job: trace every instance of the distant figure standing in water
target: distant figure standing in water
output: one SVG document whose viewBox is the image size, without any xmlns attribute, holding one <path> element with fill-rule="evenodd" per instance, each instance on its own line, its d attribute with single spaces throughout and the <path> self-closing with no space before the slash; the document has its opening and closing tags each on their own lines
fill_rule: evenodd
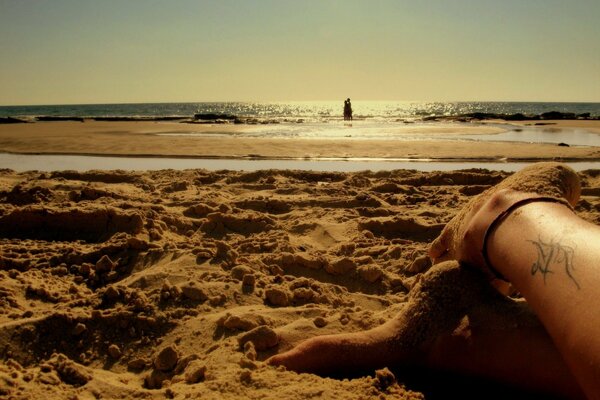
<svg viewBox="0 0 600 400">
<path fill-rule="evenodd" d="M 352 114 L 352 110 L 350 98 L 349 98 L 345 100 L 344 105 L 344 120 L 351 120 L 353 119 Z"/>
</svg>

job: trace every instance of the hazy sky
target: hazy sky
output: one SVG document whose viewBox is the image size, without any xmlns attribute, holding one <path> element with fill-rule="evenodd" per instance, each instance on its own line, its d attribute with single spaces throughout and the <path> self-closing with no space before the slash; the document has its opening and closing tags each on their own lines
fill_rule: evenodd
<svg viewBox="0 0 600 400">
<path fill-rule="evenodd" d="M 314 100 L 334 100 L 349 97 L 358 100 L 429 100 L 600 101 L 600 0 L 285 0 L 0 0 L 0 105 L 126 102 Z"/>
</svg>

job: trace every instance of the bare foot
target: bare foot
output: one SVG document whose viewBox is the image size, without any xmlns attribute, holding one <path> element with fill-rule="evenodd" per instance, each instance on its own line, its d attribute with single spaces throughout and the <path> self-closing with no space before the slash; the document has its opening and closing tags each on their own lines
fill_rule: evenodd
<svg viewBox="0 0 600 400">
<path fill-rule="evenodd" d="M 580 183 L 577 174 L 569 167 L 563 164 L 551 162 L 533 164 L 512 175 L 473 199 L 448 223 L 438 238 L 433 241 L 429 250 L 429 254 L 434 263 L 453 259 L 476 266 L 489 273 L 490 278 L 495 277 L 490 272 L 483 256 L 484 239 L 487 230 L 494 221 L 513 206 L 529 201 L 554 201 L 561 202 L 566 205 L 574 206 L 579 198 L 580 194 Z"/>
<path fill-rule="evenodd" d="M 425 357 L 427 350 L 441 331 L 450 331 L 457 325 L 460 315 L 465 313 L 461 303 L 460 290 L 454 289 L 462 285 L 464 272 L 455 261 L 440 264 L 426 274 L 422 280 L 411 292 L 405 309 L 393 319 L 374 329 L 354 333 L 319 336 L 305 341 L 290 351 L 272 357 L 267 361 L 273 365 L 283 365 L 290 369 L 300 372 L 311 372 L 325 374 L 342 372 L 346 370 L 361 370 L 404 363 L 414 362 Z"/>
<path fill-rule="evenodd" d="M 417 365 L 443 369 L 494 379 L 529 389 L 565 394 L 574 397 L 581 392 L 544 329 L 524 302 L 516 302 L 501 295 L 488 284 L 485 276 L 479 271 L 462 267 L 455 261 L 436 264 L 412 290 L 405 308 L 393 319 L 377 328 L 361 332 L 313 337 L 289 351 L 272 357 L 266 361 L 272 365 L 282 365 L 293 371 L 327 374 L 372 370 L 386 366 Z"/>
</svg>

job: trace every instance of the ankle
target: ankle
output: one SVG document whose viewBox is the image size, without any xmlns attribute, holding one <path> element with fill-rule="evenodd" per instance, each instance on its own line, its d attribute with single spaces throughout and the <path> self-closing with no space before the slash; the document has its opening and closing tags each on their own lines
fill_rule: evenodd
<svg viewBox="0 0 600 400">
<path fill-rule="evenodd" d="M 508 189 L 502 189 L 490 196 L 472 218 L 470 223 L 465 233 L 463 244 L 463 253 L 469 257 L 465 261 L 470 262 L 481 268 L 488 274 L 491 279 L 497 278 L 506 280 L 502 274 L 495 268 L 489 256 L 488 243 L 490 235 L 494 233 L 497 228 L 504 223 L 506 219 L 516 211 L 527 205 L 534 203 L 557 204 L 561 207 L 567 207 L 571 211 L 571 207 L 566 199 L 540 195 L 535 193 L 521 192 Z M 514 233 L 518 233 L 518 228 Z"/>
<path fill-rule="evenodd" d="M 514 266 L 521 263 L 522 256 L 518 250 L 524 242 L 531 241 L 561 231 L 557 229 L 551 230 L 541 229 L 541 227 L 550 227 L 549 222 L 559 223 L 560 227 L 566 230 L 570 223 L 579 221 L 569 204 L 558 199 L 541 197 L 528 199 L 515 203 L 503 213 L 491 224 L 486 233 L 482 253 L 488 267 L 504 280 L 513 282 L 513 273 Z"/>
</svg>

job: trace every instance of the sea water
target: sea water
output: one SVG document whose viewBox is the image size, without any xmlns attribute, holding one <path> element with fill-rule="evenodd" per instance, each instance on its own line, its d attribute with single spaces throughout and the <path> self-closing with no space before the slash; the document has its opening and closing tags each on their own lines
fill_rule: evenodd
<svg viewBox="0 0 600 400">
<path fill-rule="evenodd" d="M 0 106 L 0 117 L 34 118 L 41 116 L 93 118 L 102 117 L 156 118 L 167 117 L 191 118 L 196 114 L 225 114 L 245 118 L 256 119 L 258 123 L 253 125 L 245 125 L 242 131 L 233 132 L 224 130 L 222 135 L 230 136 L 236 134 L 248 137 L 281 138 L 365 139 L 505 141 L 543 143 L 566 143 L 570 145 L 600 146 L 600 135 L 580 129 L 529 128 L 507 129 L 503 127 L 487 135 L 466 136 L 470 132 L 461 125 L 446 121 L 431 123 L 421 121 L 424 116 L 454 116 L 477 112 L 500 114 L 516 114 L 537 115 L 552 111 L 579 114 L 589 113 L 593 117 L 600 116 L 600 103 L 494 102 L 449 102 L 357 101 L 352 103 L 354 121 L 343 121 L 343 101 L 324 101 L 316 102 L 298 101 L 294 102 L 216 102 L 180 103 L 97 104 L 47 105 L 21 106 Z M 199 126 L 198 133 L 189 132 L 182 135 L 206 135 Z M 210 135 L 220 135 L 217 131 Z M 169 134 L 181 135 L 175 132 Z"/>
<path fill-rule="evenodd" d="M 256 124 L 245 124 L 242 130 L 212 130 L 209 134 L 199 125 L 197 132 L 163 131 L 162 135 L 206 136 L 228 136 L 237 135 L 247 137 L 278 138 L 342 139 L 349 140 L 442 140 L 544 143 L 558 144 L 563 143 L 573 146 L 600 146 L 600 135 L 580 128 L 557 128 L 550 126 L 513 126 L 488 124 L 473 131 L 474 125 L 447 121 L 426 122 L 421 119 L 428 116 L 453 116 L 477 112 L 500 114 L 516 114 L 537 115 L 552 111 L 577 114 L 589 113 L 593 117 L 600 116 L 600 103 L 485 102 L 431 102 L 353 101 L 354 121 L 343 121 L 343 101 L 322 102 L 225 102 L 109 104 L 10 106 L 0 106 L 0 117 L 16 117 L 32 119 L 38 116 L 73 117 L 89 118 L 100 117 L 141 117 L 146 118 L 177 117 L 188 120 L 198 113 L 224 114 L 257 120 Z"/>
<path fill-rule="evenodd" d="M 186 103 L 99 104 L 45 105 L 21 106 L 0 106 L 0 117 L 70 116 L 76 117 L 191 117 L 196 113 L 213 113 L 272 120 L 276 121 L 311 122 L 320 123 L 342 119 L 343 111 L 343 99 L 339 101 L 297 102 L 210 102 Z M 504 114 L 539 114 L 552 111 L 566 112 L 578 114 L 589 113 L 593 116 L 600 116 L 600 103 L 558 103 L 536 102 L 421 102 L 399 101 L 359 101 L 352 101 L 353 115 L 355 119 L 377 122 L 395 122 L 399 119 L 411 119 L 429 116 L 450 116 L 478 112 Z"/>
<path fill-rule="evenodd" d="M 290 169 L 320 171 L 352 172 L 370 170 L 374 171 L 385 170 L 408 169 L 423 171 L 435 171 L 458 170 L 477 168 L 492 170 L 517 171 L 530 163 L 524 162 L 475 162 L 471 161 L 459 162 L 451 162 L 424 160 L 343 159 L 311 160 L 298 159 L 290 160 L 262 159 L 258 160 L 238 159 L 212 159 L 156 157 L 125 157 L 103 156 L 55 155 L 29 155 L 0 153 L 0 167 L 9 168 L 19 172 L 32 170 L 43 171 L 72 170 L 83 171 L 95 169 L 103 170 L 112 169 L 120 169 L 130 171 L 172 169 L 179 170 L 192 169 L 253 171 L 267 169 Z M 567 162 L 574 170 L 600 169 L 600 162 L 596 161 Z"/>
</svg>

